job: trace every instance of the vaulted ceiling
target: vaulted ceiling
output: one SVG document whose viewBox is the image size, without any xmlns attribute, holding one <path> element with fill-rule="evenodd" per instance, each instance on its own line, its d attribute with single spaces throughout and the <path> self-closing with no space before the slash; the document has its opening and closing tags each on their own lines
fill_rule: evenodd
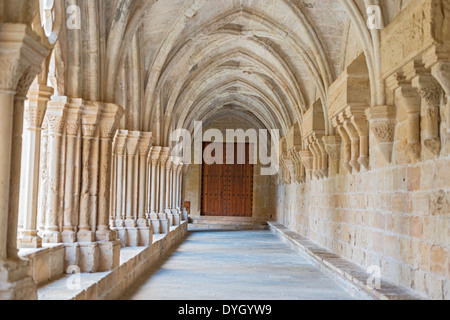
<svg viewBox="0 0 450 320">
<path fill-rule="evenodd" d="M 127 114 L 121 126 L 133 130 L 152 131 L 160 144 L 167 145 L 170 131 L 177 128 L 193 129 L 193 121 L 205 121 L 214 114 L 224 110 L 245 112 L 267 127 L 280 129 L 282 136 L 293 124 L 302 122 L 302 114 L 319 98 L 327 113 L 328 89 L 350 61 L 352 54 L 365 52 L 371 80 L 373 104 L 383 104 L 384 86 L 378 81 L 379 63 L 378 53 L 379 31 L 367 29 L 366 22 L 368 18 L 367 6 L 380 5 L 384 23 L 389 23 L 409 1 L 391 0 L 169 0 L 162 1 L 146 0 L 115 0 L 97 2 L 97 11 L 86 3 L 83 10 L 97 12 L 97 31 L 88 21 L 84 22 L 90 32 L 83 36 L 81 42 L 95 58 L 84 58 L 80 68 L 87 65 L 88 81 L 79 80 L 78 85 L 69 79 L 67 89 L 83 85 L 86 98 L 113 100 L 126 108 Z M 61 51 L 68 53 L 76 39 L 67 34 L 66 38 L 71 37 Z M 99 87 L 95 95 L 89 83 Z M 333 131 L 331 124 L 326 123 L 327 132 Z M 97 81 L 91 79 L 93 74 L 98 74 Z M 92 65 L 100 61 L 98 69 Z"/>
</svg>

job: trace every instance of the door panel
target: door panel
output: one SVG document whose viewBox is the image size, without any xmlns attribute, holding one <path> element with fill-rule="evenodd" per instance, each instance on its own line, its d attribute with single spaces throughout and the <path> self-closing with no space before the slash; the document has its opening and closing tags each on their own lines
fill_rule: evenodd
<svg viewBox="0 0 450 320">
<path fill-rule="evenodd" d="M 225 159 L 225 163 L 209 165 L 203 163 L 202 174 L 202 206 L 201 211 L 203 216 L 226 216 L 251 217 L 253 209 L 253 174 L 254 166 L 250 164 L 250 156 L 249 152 L 251 148 L 249 144 L 245 144 L 245 164 L 238 164 L 238 159 L 237 155 L 238 149 L 238 144 L 223 144 Z M 227 153 L 227 148 L 234 148 L 234 157 Z M 204 143 L 204 149 L 210 144 Z"/>
</svg>

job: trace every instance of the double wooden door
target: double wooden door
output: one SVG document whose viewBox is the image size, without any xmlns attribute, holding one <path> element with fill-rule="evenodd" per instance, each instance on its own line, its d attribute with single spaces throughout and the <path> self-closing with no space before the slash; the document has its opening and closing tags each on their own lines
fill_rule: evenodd
<svg viewBox="0 0 450 320">
<path fill-rule="evenodd" d="M 202 168 L 202 206 L 201 211 L 203 216 L 222 216 L 251 217 L 253 209 L 253 181 L 254 167 L 250 162 L 250 153 L 251 149 L 249 144 L 221 144 L 216 147 L 223 147 L 223 154 L 225 159 L 224 164 L 215 164 L 209 165 L 204 162 Z M 243 156 L 238 164 L 238 148 L 245 149 L 245 162 Z M 234 161 L 230 161 L 230 154 L 227 154 L 227 148 L 234 148 Z M 205 143 L 204 148 L 210 144 Z"/>
</svg>

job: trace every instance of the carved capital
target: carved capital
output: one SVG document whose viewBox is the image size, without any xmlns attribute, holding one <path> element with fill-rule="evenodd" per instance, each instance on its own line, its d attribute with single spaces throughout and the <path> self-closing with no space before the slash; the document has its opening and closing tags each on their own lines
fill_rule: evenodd
<svg viewBox="0 0 450 320">
<path fill-rule="evenodd" d="M 126 143 L 128 134 L 128 131 L 124 130 L 119 130 L 116 135 L 113 144 L 114 142 L 114 148 L 117 156 L 123 156 L 125 152 L 126 147 Z"/>
<path fill-rule="evenodd" d="M 49 132 L 49 134 L 62 134 L 64 130 L 66 117 L 67 108 L 68 102 L 68 98 L 64 96 L 53 96 L 48 103 L 47 111 L 45 116 Z"/>
<path fill-rule="evenodd" d="M 109 103 L 104 103 L 102 109 L 99 122 L 100 136 L 103 139 L 111 139 L 114 133 L 117 129 L 118 124 L 124 113 L 124 109 L 120 106 L 115 104 Z"/>
<path fill-rule="evenodd" d="M 82 107 L 81 114 L 81 119 L 82 131 L 83 137 L 90 138 L 94 137 L 100 118 L 101 112 L 102 112 L 103 104 L 99 102 L 86 101 Z"/>
<path fill-rule="evenodd" d="M 148 132 L 141 132 L 141 136 L 139 142 L 139 152 L 140 156 L 148 156 L 151 147 L 153 142 L 152 133 Z"/>
<path fill-rule="evenodd" d="M 331 161 L 338 161 L 340 160 L 341 152 L 341 144 L 342 140 L 340 136 L 326 136 L 322 138 L 323 144 L 324 142 L 325 149 Z"/>
<path fill-rule="evenodd" d="M 13 92 L 17 92 L 17 96 L 25 97 L 29 87 L 40 70 L 41 65 L 48 54 L 48 49 L 41 44 L 36 34 L 32 31 L 30 27 L 24 24 L 4 23 L 0 25 L 0 68 L 2 75 L 0 78 L 0 90 L 4 90 Z"/>
<path fill-rule="evenodd" d="M 131 156 L 136 155 L 140 136 L 140 132 L 136 131 L 131 131 L 127 133 L 129 134 L 128 135 L 126 143 L 126 151 L 128 156 Z"/>
</svg>

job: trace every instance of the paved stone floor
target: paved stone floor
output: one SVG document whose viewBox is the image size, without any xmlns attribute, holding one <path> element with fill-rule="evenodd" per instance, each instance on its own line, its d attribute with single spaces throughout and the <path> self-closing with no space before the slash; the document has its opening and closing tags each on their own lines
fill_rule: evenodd
<svg viewBox="0 0 450 320">
<path fill-rule="evenodd" d="M 313 300 L 342 300 L 353 299 L 350 295 L 324 274 L 288 247 L 269 231 L 196 231 L 190 233 L 186 240 L 177 249 L 165 258 L 160 265 L 150 272 L 147 278 L 143 278 L 141 282 L 126 294 L 122 299 L 141 300 Z"/>
</svg>

